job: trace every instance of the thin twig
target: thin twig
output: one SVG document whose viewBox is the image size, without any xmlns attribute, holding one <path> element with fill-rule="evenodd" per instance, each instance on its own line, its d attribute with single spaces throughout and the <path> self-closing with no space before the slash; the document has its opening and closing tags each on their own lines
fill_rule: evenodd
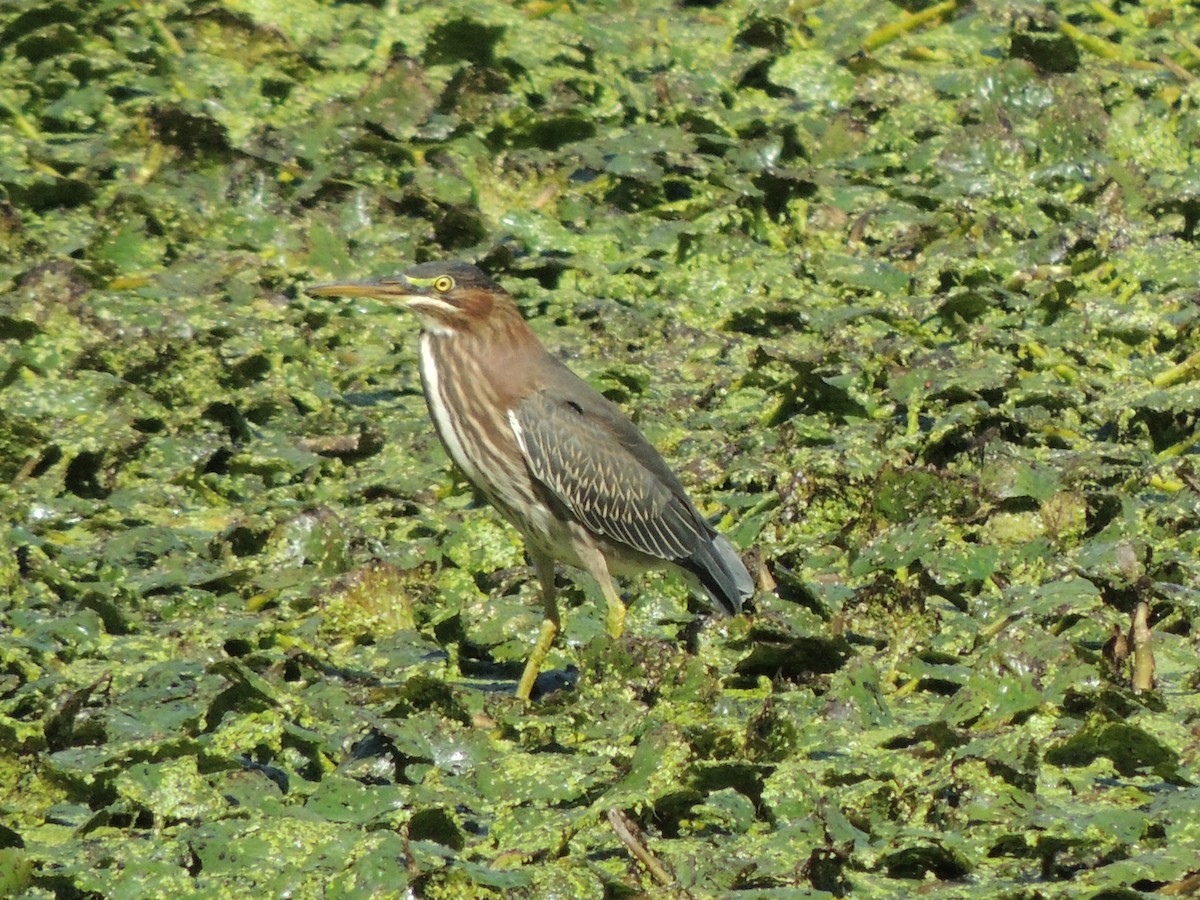
<svg viewBox="0 0 1200 900">
<path fill-rule="evenodd" d="M 664 886 L 669 886 L 675 883 L 676 879 L 667 866 L 647 846 L 636 825 L 620 808 L 612 807 L 606 813 L 607 818 L 615 833 L 632 855 L 642 863 L 658 883 Z"/>
<path fill-rule="evenodd" d="M 1132 687 L 1135 692 L 1152 691 L 1155 685 L 1155 661 L 1151 641 L 1151 630 L 1148 622 L 1149 606 L 1145 601 L 1139 601 L 1134 611 L 1129 642 L 1133 648 L 1133 662 Z"/>
<path fill-rule="evenodd" d="M 886 23 L 868 34 L 861 44 L 862 50 L 869 52 L 889 43 L 905 34 L 953 12 L 959 4 L 960 0 L 943 0 L 943 1 L 911 15 L 907 15 L 899 21 Z"/>
<path fill-rule="evenodd" d="M 1200 60 L 1200 47 L 1185 36 L 1177 34 L 1175 37 L 1175 41 L 1192 55 L 1195 59 Z"/>
<path fill-rule="evenodd" d="M 1177 79 L 1186 83 L 1195 82 L 1198 78 L 1170 57 L 1165 54 L 1161 54 L 1157 57 L 1157 61 L 1175 75 Z"/>
<path fill-rule="evenodd" d="M 1161 372 L 1151 380 L 1152 386 L 1156 388 L 1162 388 L 1171 386 L 1177 383 L 1190 380 L 1200 373 L 1200 352 L 1191 354 L 1188 358 L 1171 368 Z"/>
</svg>

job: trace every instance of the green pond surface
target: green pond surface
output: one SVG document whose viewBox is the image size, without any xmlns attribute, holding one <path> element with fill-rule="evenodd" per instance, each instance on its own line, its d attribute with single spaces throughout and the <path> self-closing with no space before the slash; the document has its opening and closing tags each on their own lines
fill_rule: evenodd
<svg viewBox="0 0 1200 900">
<path fill-rule="evenodd" d="M 577 2 L 24 1 L 0 7 L 0 898 L 537 898 L 1125 898 L 1196 893 L 1200 845 L 1200 6 L 1180 0 Z M 439 446 L 419 392 L 416 319 L 375 301 L 310 299 L 302 288 L 326 280 L 382 276 L 436 258 L 477 262 L 507 287 L 544 343 L 631 415 L 765 584 L 748 614 L 722 619 L 669 573 L 629 579 L 627 635 L 610 641 L 596 587 L 564 568 L 559 579 L 566 625 L 531 706 L 511 694 L 541 620 L 539 593 L 518 534 L 476 495 Z"/>
</svg>

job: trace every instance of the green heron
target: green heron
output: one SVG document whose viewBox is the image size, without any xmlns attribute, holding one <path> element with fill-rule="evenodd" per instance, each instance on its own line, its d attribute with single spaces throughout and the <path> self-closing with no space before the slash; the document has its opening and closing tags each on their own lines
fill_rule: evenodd
<svg viewBox="0 0 1200 900">
<path fill-rule="evenodd" d="M 418 314 L 422 325 L 419 354 L 420 374 L 429 411 L 446 450 L 465 475 L 523 535 L 541 587 L 545 619 L 516 691 L 519 698 L 528 700 L 540 668 L 560 628 L 555 581 L 556 560 L 585 571 L 597 582 L 607 604 L 606 629 L 615 638 L 624 631 L 625 606 L 610 577 L 657 567 L 679 570 L 704 588 L 716 609 L 735 615 L 754 590 L 752 579 L 732 545 L 699 513 L 666 463 L 618 406 L 597 392 L 545 349 L 521 315 L 510 294 L 477 268 L 460 262 L 429 262 L 377 281 L 322 284 L 306 289 L 313 296 L 363 296 L 393 302 Z"/>
</svg>

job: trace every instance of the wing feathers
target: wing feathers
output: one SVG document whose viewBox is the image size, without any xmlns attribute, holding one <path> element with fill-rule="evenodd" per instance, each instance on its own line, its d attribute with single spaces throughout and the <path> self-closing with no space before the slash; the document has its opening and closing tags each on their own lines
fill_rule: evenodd
<svg viewBox="0 0 1200 900">
<path fill-rule="evenodd" d="M 508 415 L 532 474 L 552 491 L 568 510 L 589 528 L 645 554 L 674 562 L 691 554 L 714 535 L 711 528 L 695 510 L 672 474 L 667 480 L 644 464 L 643 459 L 650 454 L 664 471 L 665 467 L 654 450 L 619 411 L 604 409 L 608 419 L 583 410 L 579 404 L 558 400 L 543 390 L 522 400 Z M 613 413 L 620 416 L 625 429 L 612 428 Z"/>
<path fill-rule="evenodd" d="M 509 421 L 532 475 L 574 516 L 587 527 L 617 543 L 648 556 L 676 563 L 697 576 L 718 607 L 733 614 L 753 592 L 753 582 L 731 545 L 694 508 L 680 484 L 658 454 L 617 407 L 579 381 L 583 387 L 565 399 L 546 388 L 522 399 L 509 413 Z"/>
</svg>

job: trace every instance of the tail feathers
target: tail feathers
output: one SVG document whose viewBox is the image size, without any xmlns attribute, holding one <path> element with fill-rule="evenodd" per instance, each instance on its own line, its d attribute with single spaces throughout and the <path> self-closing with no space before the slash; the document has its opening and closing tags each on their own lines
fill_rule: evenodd
<svg viewBox="0 0 1200 900">
<path fill-rule="evenodd" d="M 679 561 L 679 565 L 696 576 L 711 598 L 715 608 L 729 615 L 737 615 L 746 600 L 753 596 L 755 589 L 753 580 L 731 543 L 722 535 L 716 533 L 710 541 L 701 547 L 687 559 Z"/>
</svg>

